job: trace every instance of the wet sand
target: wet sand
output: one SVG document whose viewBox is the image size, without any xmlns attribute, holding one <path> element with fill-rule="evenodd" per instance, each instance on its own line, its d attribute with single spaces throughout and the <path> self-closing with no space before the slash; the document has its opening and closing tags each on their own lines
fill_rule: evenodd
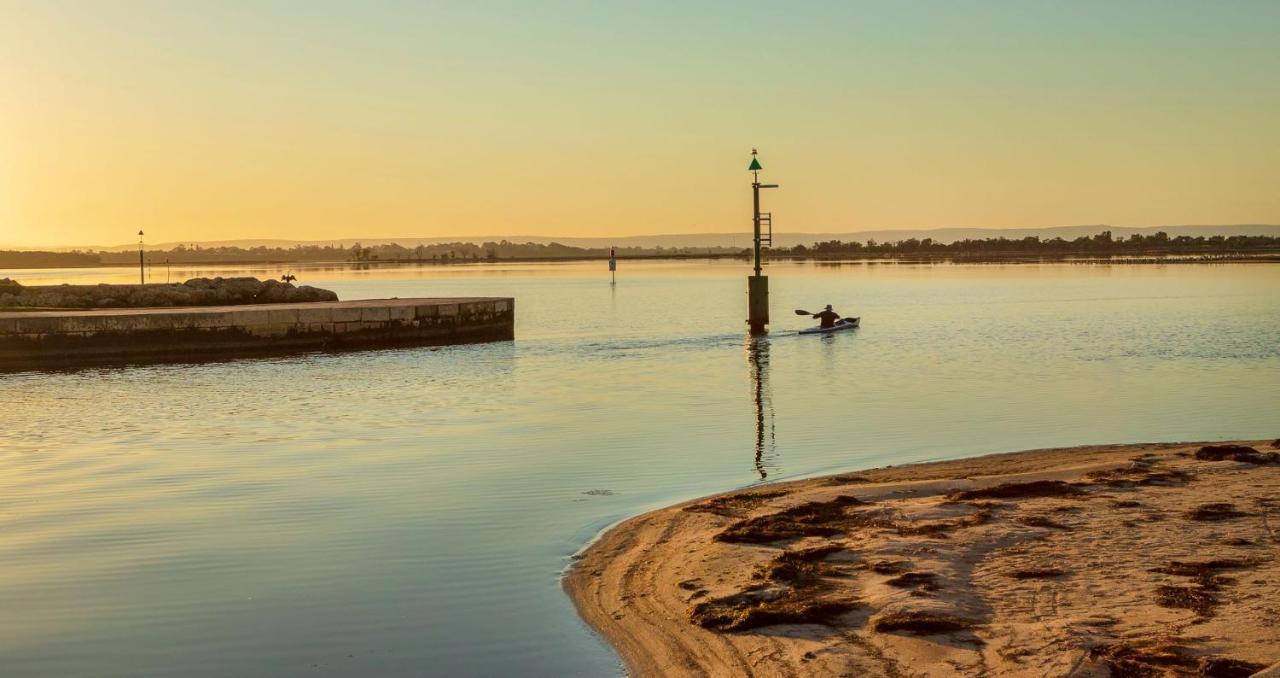
<svg viewBox="0 0 1280 678">
<path fill-rule="evenodd" d="M 640 676 L 986 676 L 1108 676 L 1250 675 L 1280 661 L 1280 461 L 1271 441 L 1240 441 L 1259 453 L 1201 452 L 1201 443 L 1096 446 L 1034 451 L 872 470 L 770 485 L 696 500 L 627 519 L 587 547 L 565 577 L 565 586 L 584 618 L 618 650 L 630 674 Z"/>
</svg>

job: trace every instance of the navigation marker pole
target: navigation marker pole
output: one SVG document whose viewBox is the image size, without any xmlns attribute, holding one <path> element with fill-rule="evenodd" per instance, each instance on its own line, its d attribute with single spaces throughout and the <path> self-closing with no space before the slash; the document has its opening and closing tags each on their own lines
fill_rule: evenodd
<svg viewBox="0 0 1280 678">
<path fill-rule="evenodd" d="M 145 234 L 140 229 L 138 233 L 139 239 L 139 261 L 140 285 L 145 285 L 145 275 L 143 235 Z"/>
<path fill-rule="evenodd" d="M 772 246 L 772 236 L 771 213 L 761 213 L 760 208 L 760 189 L 777 188 L 778 184 L 760 184 L 758 175 L 762 168 L 756 157 L 758 151 L 753 147 L 751 164 L 748 169 L 754 174 L 752 184 L 754 209 L 753 230 L 754 252 L 754 274 L 748 277 L 749 313 L 748 323 L 751 335 L 760 335 L 767 333 L 766 326 L 769 322 L 768 277 L 762 274 L 762 246 Z M 762 232 L 762 226 L 768 226 L 767 232 Z"/>
<path fill-rule="evenodd" d="M 617 264 L 615 247 L 611 246 L 608 266 L 611 273 L 611 285 L 616 285 L 616 274 Z"/>
</svg>

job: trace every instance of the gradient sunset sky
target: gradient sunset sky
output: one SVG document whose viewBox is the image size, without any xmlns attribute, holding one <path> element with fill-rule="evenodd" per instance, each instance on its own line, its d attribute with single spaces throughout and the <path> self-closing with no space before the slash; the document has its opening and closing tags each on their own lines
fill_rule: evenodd
<svg viewBox="0 0 1280 678">
<path fill-rule="evenodd" d="M 758 145 L 767 178 L 783 185 L 769 196 L 777 230 L 820 231 L 929 227 L 1028 227 L 1094 223 L 1133 225 L 1280 222 L 1280 1 L 882 2 L 316 2 L 0 0 L 0 245 L 127 244 L 142 227 L 149 241 L 528 234 L 582 236 L 749 230 L 749 150 Z"/>
</svg>

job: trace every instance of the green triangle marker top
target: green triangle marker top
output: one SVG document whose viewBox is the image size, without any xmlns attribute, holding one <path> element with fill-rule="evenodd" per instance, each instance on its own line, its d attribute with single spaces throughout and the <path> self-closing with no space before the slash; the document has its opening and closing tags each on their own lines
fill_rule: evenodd
<svg viewBox="0 0 1280 678">
<path fill-rule="evenodd" d="M 749 167 L 749 171 L 758 171 L 762 170 L 762 167 L 758 161 L 754 156 Z"/>
</svg>

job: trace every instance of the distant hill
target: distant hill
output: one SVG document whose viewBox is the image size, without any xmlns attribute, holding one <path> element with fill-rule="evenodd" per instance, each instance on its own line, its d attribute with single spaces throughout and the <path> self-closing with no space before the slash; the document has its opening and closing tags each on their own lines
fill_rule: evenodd
<svg viewBox="0 0 1280 678">
<path fill-rule="evenodd" d="M 1056 238 L 1071 239 L 1110 230 L 1115 238 L 1121 238 L 1136 233 L 1146 236 L 1164 230 L 1170 237 L 1223 235 L 1280 236 L 1280 225 L 1269 224 L 1199 225 L 1177 225 L 1139 228 L 1098 224 L 1041 228 L 1009 229 L 980 228 L 894 229 L 819 233 L 775 231 L 774 246 L 785 247 L 832 240 L 865 242 L 870 239 L 879 242 L 931 238 L 936 242 L 948 243 L 960 240 L 1004 237 L 1012 239 L 1036 236 L 1044 240 Z M 405 247 L 460 242 L 476 243 L 507 241 L 518 243 L 548 244 L 554 242 L 573 247 L 598 248 L 611 246 L 645 248 L 749 247 L 751 243 L 751 232 L 729 233 L 664 234 L 618 237 L 558 237 L 531 235 L 425 237 L 379 237 L 320 240 L 250 239 L 211 241 L 147 243 L 147 249 L 171 249 L 182 244 L 198 244 L 202 247 L 287 248 L 297 245 L 330 245 L 347 249 L 357 243 L 367 246 L 396 243 Z M 137 243 L 127 245 L 44 248 L 58 250 L 125 251 L 136 250 Z"/>
</svg>

